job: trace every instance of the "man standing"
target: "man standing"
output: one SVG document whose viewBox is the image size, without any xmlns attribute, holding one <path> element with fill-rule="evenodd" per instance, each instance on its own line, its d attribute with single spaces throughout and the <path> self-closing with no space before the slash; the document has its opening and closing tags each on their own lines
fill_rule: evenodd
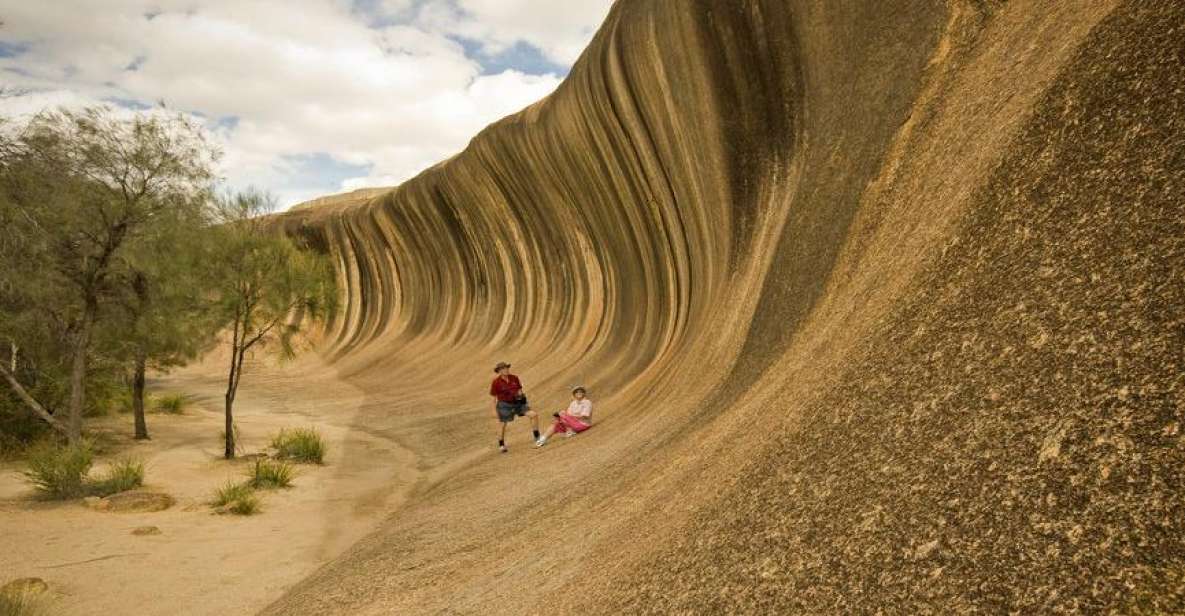
<svg viewBox="0 0 1185 616">
<path fill-rule="evenodd" d="M 534 439 L 539 439 L 539 434 L 537 414 L 529 408 L 526 398 L 522 391 L 522 386 L 518 377 L 510 373 L 510 363 L 500 362 L 495 366 L 495 371 L 498 375 L 493 381 L 490 388 L 490 395 L 495 398 L 495 414 L 499 427 L 499 439 L 498 443 L 500 452 L 504 453 L 508 452 L 505 441 L 506 424 L 514 420 L 516 416 L 530 417 Z"/>
</svg>

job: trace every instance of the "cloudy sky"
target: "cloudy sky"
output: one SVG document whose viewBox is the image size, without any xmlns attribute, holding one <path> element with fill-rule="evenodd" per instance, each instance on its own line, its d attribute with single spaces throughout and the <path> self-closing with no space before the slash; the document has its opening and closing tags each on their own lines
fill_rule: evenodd
<svg viewBox="0 0 1185 616">
<path fill-rule="evenodd" d="M 13 117 L 57 105 L 77 106 L 102 102 L 125 109 L 143 109 L 159 103 L 198 116 L 223 146 L 223 174 L 229 187 L 259 186 L 272 192 L 285 207 L 314 197 L 359 187 L 394 185 L 460 150 L 482 127 L 547 95 L 558 85 L 608 12 L 610 0 L 0 0 L 0 85 L 17 95 L 0 98 L 0 113 Z"/>
</svg>

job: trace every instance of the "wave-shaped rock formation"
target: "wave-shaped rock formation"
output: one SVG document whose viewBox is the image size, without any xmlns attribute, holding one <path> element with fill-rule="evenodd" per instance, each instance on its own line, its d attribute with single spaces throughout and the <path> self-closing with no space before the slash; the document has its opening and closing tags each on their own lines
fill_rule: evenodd
<svg viewBox="0 0 1185 616">
<path fill-rule="evenodd" d="M 420 453 L 424 478 L 408 503 L 379 531 L 275 604 L 270 613 L 1173 613 L 1185 609 L 1185 167 L 1185 8 L 1172 0 L 1064 2 L 995 1 L 619 0 L 586 52 L 554 95 L 483 130 L 464 152 L 391 191 L 330 200 L 289 213 L 283 223 L 332 255 L 339 267 L 343 304 L 322 343 L 342 374 L 368 393 L 357 423 L 389 432 Z M 561 406 L 572 383 L 586 384 L 597 404 L 598 427 L 576 439 L 530 451 L 521 421 L 512 425 L 511 455 L 495 455 L 487 387 L 494 360 L 511 359 L 540 411 Z"/>
</svg>

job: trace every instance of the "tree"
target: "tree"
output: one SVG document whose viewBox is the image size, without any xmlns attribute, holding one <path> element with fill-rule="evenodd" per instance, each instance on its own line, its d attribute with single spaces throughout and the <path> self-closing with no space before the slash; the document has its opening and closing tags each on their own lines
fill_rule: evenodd
<svg viewBox="0 0 1185 616">
<path fill-rule="evenodd" d="M 176 207 L 162 213 L 162 220 L 129 249 L 126 257 L 128 290 L 122 299 L 119 326 L 111 332 L 116 337 L 103 346 L 120 350 L 126 364 L 130 364 L 130 382 L 135 439 L 149 439 L 145 410 L 145 386 L 148 367 L 161 371 L 181 365 L 194 358 L 215 340 L 215 335 L 221 326 L 208 296 L 209 281 L 204 275 L 206 263 L 216 254 L 206 195 L 196 195 L 192 203 Z"/>
<path fill-rule="evenodd" d="M 266 216 L 275 206 L 269 198 L 255 191 L 222 197 L 218 202 L 217 209 L 220 222 L 219 252 L 213 275 L 220 314 L 230 329 L 230 358 L 225 399 L 225 458 L 230 459 L 235 455 L 233 406 L 243 374 L 245 358 L 254 348 L 279 342 L 283 356 L 292 356 L 295 351 L 293 341 L 303 323 L 320 320 L 333 311 L 336 294 L 332 268 L 327 258 L 297 244 L 295 240 L 279 233 Z"/>
<path fill-rule="evenodd" d="M 0 366 L 0 374 L 31 411 L 75 442 L 80 439 L 89 358 L 98 320 L 132 285 L 126 255 L 128 247 L 167 217 L 162 214 L 193 200 L 195 194 L 208 190 L 216 153 L 196 126 L 182 116 L 159 112 L 121 117 L 109 108 L 95 107 L 76 112 L 63 110 L 40 113 L 0 148 L 0 220 L 5 226 L 0 246 L 0 258 L 13 267 L 0 275 L 0 307 L 6 311 L 6 333 L 13 344 L 24 334 L 14 323 L 48 324 L 63 344 L 68 361 L 68 403 L 64 422 L 31 395 L 10 366 Z"/>
<path fill-rule="evenodd" d="M 13 402 L 63 435 L 67 433 L 67 425 L 54 415 L 57 397 L 53 386 L 55 379 L 35 378 L 49 371 L 51 360 L 61 355 L 61 344 L 65 329 L 60 307 L 69 303 L 69 299 L 60 291 L 66 285 L 57 269 L 43 267 L 36 256 L 44 252 L 43 239 L 39 234 L 25 232 L 26 228 L 37 224 L 37 220 L 29 217 L 14 203 L 9 190 L 0 190 L 0 280 L 0 334 L 6 343 L 8 355 L 0 366 L 0 373 L 15 398 Z M 24 153 L 20 139 L 11 123 L 0 118 L 0 189 L 23 179 L 20 158 Z M 70 187 L 66 180 L 61 185 L 63 192 Z"/>
</svg>

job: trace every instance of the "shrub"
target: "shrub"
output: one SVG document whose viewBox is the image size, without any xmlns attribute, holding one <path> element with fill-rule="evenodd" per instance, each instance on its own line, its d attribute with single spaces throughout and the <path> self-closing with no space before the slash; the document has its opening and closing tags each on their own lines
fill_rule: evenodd
<svg viewBox="0 0 1185 616">
<path fill-rule="evenodd" d="M 84 441 L 76 445 L 61 446 L 51 441 L 43 441 L 27 449 L 27 469 L 23 473 L 29 482 L 39 491 L 50 498 L 59 499 L 67 499 L 83 495 L 86 476 L 93 464 L 93 451 L 89 441 Z"/>
<path fill-rule="evenodd" d="M 127 388 L 114 374 L 102 373 L 89 377 L 86 383 L 86 395 L 83 408 L 83 416 L 88 417 L 100 417 L 107 416 L 114 411 L 118 411 L 127 392 Z"/>
<path fill-rule="evenodd" d="M 120 414 L 127 414 L 133 412 L 133 398 L 131 390 L 124 387 L 124 390 L 116 397 L 112 401 L 115 411 Z"/>
<path fill-rule="evenodd" d="M 183 394 L 172 394 L 161 396 L 156 399 L 154 408 L 157 412 L 169 414 L 182 414 L 188 406 L 189 401 L 187 396 Z"/>
<path fill-rule="evenodd" d="M 228 482 L 216 492 L 212 505 L 238 515 L 249 515 L 259 512 L 260 502 L 250 485 L 243 483 Z"/>
<path fill-rule="evenodd" d="M 0 400 L 0 460 L 14 459 L 22 456 L 27 448 L 32 444 L 51 437 L 49 425 L 38 418 L 31 417 L 20 409 L 10 410 L 4 406 L 4 400 Z"/>
<path fill-rule="evenodd" d="M 252 515 L 259 512 L 260 508 L 260 499 L 253 493 L 247 493 L 247 494 L 235 500 L 228 509 L 231 513 L 238 515 Z"/>
<path fill-rule="evenodd" d="M 326 449 L 326 444 L 317 430 L 310 428 L 300 428 L 289 430 L 282 430 L 272 439 L 272 446 L 277 452 L 276 457 L 282 459 L 290 459 L 298 462 L 322 464 Z"/>
<path fill-rule="evenodd" d="M 134 410 L 134 406 L 133 393 L 129 387 L 123 387 L 114 402 L 114 407 L 117 412 L 121 414 L 131 414 Z M 145 411 L 155 410 L 159 410 L 159 401 L 157 397 L 145 392 L 144 397 Z"/>
<path fill-rule="evenodd" d="M 93 484 L 91 491 L 101 496 L 105 496 L 133 489 L 143 485 L 144 475 L 144 462 L 131 458 L 124 458 L 113 463 L 103 479 Z"/>
<path fill-rule="evenodd" d="M 242 497 L 251 493 L 251 487 L 245 484 L 228 481 L 223 487 L 219 488 L 215 495 L 215 497 L 211 504 L 217 507 L 224 506 Z"/>
<path fill-rule="evenodd" d="M 291 487 L 295 469 L 287 463 L 263 459 L 257 459 L 248 474 L 249 478 L 248 483 L 251 487 L 258 489 L 270 489 Z"/>
<path fill-rule="evenodd" d="M 44 592 L 25 589 L 26 590 L 0 592 L 0 616 L 48 616 L 52 613 L 48 598 Z"/>
<path fill-rule="evenodd" d="M 10 460 L 16 458 L 24 449 L 24 445 L 18 440 L 0 431 L 0 461 Z"/>
</svg>

